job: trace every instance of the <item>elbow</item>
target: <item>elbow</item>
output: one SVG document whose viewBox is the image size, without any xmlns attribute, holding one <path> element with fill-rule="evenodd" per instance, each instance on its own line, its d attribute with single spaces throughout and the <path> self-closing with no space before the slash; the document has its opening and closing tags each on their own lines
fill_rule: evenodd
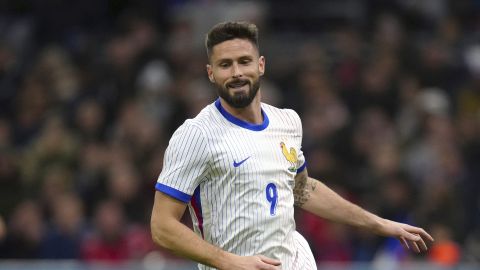
<svg viewBox="0 0 480 270">
<path fill-rule="evenodd" d="M 152 217 L 150 225 L 151 229 L 151 233 L 152 241 L 157 245 L 164 248 L 169 248 L 169 244 L 168 235 L 170 235 L 168 228 L 165 223 L 155 219 Z"/>
</svg>

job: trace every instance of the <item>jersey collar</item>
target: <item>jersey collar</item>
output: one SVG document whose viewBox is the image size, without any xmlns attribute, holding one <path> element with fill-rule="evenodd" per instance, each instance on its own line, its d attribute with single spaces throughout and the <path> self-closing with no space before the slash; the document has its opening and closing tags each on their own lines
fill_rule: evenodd
<svg viewBox="0 0 480 270">
<path fill-rule="evenodd" d="M 262 115 L 264 120 L 262 124 L 257 124 L 259 125 L 249 123 L 234 116 L 224 109 L 221 104 L 219 97 L 215 102 L 215 105 L 221 114 L 230 122 L 238 126 L 254 131 L 261 131 L 268 127 L 269 123 L 269 119 L 263 109 L 261 109 Z"/>
</svg>

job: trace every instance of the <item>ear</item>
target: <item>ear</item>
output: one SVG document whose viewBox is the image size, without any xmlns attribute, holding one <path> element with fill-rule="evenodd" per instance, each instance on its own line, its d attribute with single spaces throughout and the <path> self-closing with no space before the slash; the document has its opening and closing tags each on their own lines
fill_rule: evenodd
<svg viewBox="0 0 480 270">
<path fill-rule="evenodd" d="M 259 70 L 260 76 L 264 75 L 265 71 L 265 58 L 264 56 L 260 56 L 259 61 Z"/>
<path fill-rule="evenodd" d="M 215 77 L 214 79 L 212 68 L 210 64 L 207 64 L 206 67 L 209 80 L 213 83 L 215 83 Z"/>
</svg>

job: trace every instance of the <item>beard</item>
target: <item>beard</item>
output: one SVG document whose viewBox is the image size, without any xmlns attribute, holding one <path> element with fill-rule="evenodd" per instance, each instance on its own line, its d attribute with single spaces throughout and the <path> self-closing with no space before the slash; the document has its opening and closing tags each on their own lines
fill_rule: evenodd
<svg viewBox="0 0 480 270">
<path fill-rule="evenodd" d="M 260 85 L 260 78 L 252 83 L 250 81 L 238 79 L 229 83 L 226 85 L 220 85 L 216 83 L 215 84 L 217 90 L 217 94 L 223 99 L 231 106 L 238 109 L 244 108 L 251 104 L 257 93 L 259 89 Z M 230 94 L 228 87 L 228 85 L 237 83 L 241 83 L 246 82 L 250 89 L 245 93 L 244 91 Z"/>
</svg>

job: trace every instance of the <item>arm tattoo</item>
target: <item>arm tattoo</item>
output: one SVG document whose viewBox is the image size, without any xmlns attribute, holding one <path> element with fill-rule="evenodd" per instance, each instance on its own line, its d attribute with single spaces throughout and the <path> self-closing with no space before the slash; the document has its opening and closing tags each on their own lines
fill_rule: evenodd
<svg viewBox="0 0 480 270">
<path fill-rule="evenodd" d="M 311 192 L 315 190 L 317 185 L 316 181 L 309 178 L 307 174 L 300 174 L 296 180 L 295 182 L 295 186 L 293 190 L 294 198 L 294 205 L 295 205 L 299 207 L 303 206 L 309 199 L 311 195 Z"/>
</svg>

